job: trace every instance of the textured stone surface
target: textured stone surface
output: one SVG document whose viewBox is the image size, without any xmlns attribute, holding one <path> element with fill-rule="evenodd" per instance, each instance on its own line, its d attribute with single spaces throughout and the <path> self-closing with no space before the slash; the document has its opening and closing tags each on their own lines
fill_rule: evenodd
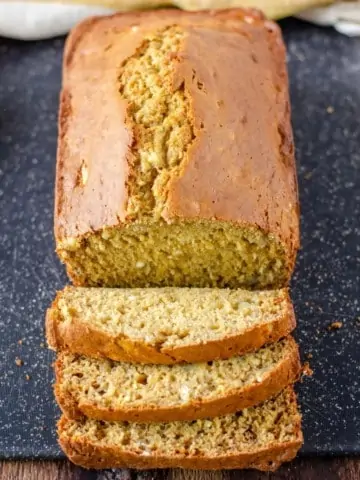
<svg viewBox="0 0 360 480">
<path fill-rule="evenodd" d="M 360 307 L 359 303 L 360 243 L 360 39 L 349 39 L 327 29 L 322 29 L 293 21 L 282 23 L 289 50 L 289 66 L 302 212 L 302 247 L 293 284 L 293 293 L 299 324 L 297 334 L 304 354 L 313 354 L 309 361 L 315 374 L 298 387 L 304 417 L 305 443 L 303 454 L 360 452 L 360 376 Z M 56 121 L 63 41 L 59 39 L 45 42 L 25 43 L 0 40 L 0 361 L 0 457 L 32 457 L 53 458 L 62 456 L 55 439 L 55 420 L 59 414 L 51 391 L 53 354 L 42 347 L 44 312 L 55 292 L 65 284 L 66 276 L 55 256 L 52 229 L 53 194 L 56 142 Z M 327 330 L 331 322 L 342 322 L 342 329 Z"/>
</svg>

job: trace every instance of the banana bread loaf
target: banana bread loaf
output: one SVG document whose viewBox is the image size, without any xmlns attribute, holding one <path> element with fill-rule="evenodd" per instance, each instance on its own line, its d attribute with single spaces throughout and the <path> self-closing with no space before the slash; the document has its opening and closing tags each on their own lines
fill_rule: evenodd
<svg viewBox="0 0 360 480">
<path fill-rule="evenodd" d="M 262 470 L 275 470 L 283 462 L 294 458 L 302 443 L 301 420 L 297 407 L 295 394 L 290 386 L 278 396 L 257 407 L 251 407 L 232 415 L 188 422 L 150 423 L 109 422 L 90 419 L 71 420 L 63 416 L 58 425 L 59 443 L 71 461 L 86 468 L 112 468 L 131 467 L 141 469 L 179 467 L 197 469 L 215 469 L 256 468 Z"/>
<path fill-rule="evenodd" d="M 66 45 L 60 112 L 56 187 L 55 230 L 57 250 L 75 284 L 91 286 L 220 286 L 256 288 L 281 287 L 288 283 L 294 264 L 299 241 L 297 188 L 284 48 L 279 27 L 253 10 L 234 9 L 222 11 L 186 12 L 171 10 L 130 13 L 87 20 L 71 33 Z"/>
<path fill-rule="evenodd" d="M 154 365 L 132 364 L 112 361 L 107 359 L 94 359 L 65 352 L 59 354 L 55 364 L 56 377 L 55 392 L 59 406 L 68 418 L 80 418 L 84 416 L 95 419 L 113 421 L 163 422 L 179 420 L 192 420 L 229 414 L 260 403 L 276 395 L 288 385 L 295 382 L 300 373 L 300 364 L 298 348 L 294 340 L 290 337 L 277 343 L 264 347 L 257 352 L 224 360 L 194 364 Z"/>
<path fill-rule="evenodd" d="M 52 307 L 47 311 L 46 328 L 47 338 L 50 348 L 68 351 L 93 357 L 105 357 L 115 360 L 131 362 L 172 364 L 184 361 L 189 362 L 209 361 L 219 358 L 226 358 L 256 350 L 265 344 L 276 341 L 288 335 L 295 327 L 295 316 L 287 289 L 258 291 L 200 288 L 170 288 L 120 289 L 75 287 L 69 286 L 58 293 Z"/>
</svg>

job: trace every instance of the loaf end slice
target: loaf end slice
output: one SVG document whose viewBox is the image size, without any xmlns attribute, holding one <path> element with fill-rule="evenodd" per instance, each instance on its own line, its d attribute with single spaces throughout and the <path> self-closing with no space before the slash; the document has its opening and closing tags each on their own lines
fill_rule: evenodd
<svg viewBox="0 0 360 480">
<path fill-rule="evenodd" d="M 95 359 L 61 352 L 55 364 L 56 375 L 55 394 L 62 411 L 70 418 L 80 418 L 84 416 L 100 420 L 115 421 L 161 422 L 215 417 L 228 414 L 260 403 L 276 395 L 288 385 L 296 381 L 301 367 L 296 343 L 291 337 L 265 347 L 254 353 L 225 360 L 192 364 L 155 365 L 132 364 L 102 359 Z"/>
<path fill-rule="evenodd" d="M 68 351 L 92 357 L 104 357 L 118 361 L 166 364 L 207 361 L 239 355 L 259 349 L 266 344 L 275 342 L 289 334 L 295 327 L 295 317 L 289 294 L 287 289 L 268 291 L 255 291 L 202 288 L 182 288 L 114 289 L 67 287 L 58 293 L 55 300 L 47 313 L 46 326 L 47 338 L 50 348 Z"/>
<path fill-rule="evenodd" d="M 286 461 L 293 459 L 302 444 L 301 418 L 297 406 L 295 393 L 292 388 L 287 388 L 281 394 L 257 407 L 248 408 L 237 414 L 188 422 L 150 423 L 107 422 L 84 418 L 80 420 L 72 420 L 63 416 L 60 420 L 58 426 L 59 441 L 62 448 L 72 462 L 86 468 L 120 468 L 125 467 L 142 469 L 179 467 L 184 468 L 213 470 L 217 469 L 254 468 L 266 471 L 273 471 Z"/>
</svg>

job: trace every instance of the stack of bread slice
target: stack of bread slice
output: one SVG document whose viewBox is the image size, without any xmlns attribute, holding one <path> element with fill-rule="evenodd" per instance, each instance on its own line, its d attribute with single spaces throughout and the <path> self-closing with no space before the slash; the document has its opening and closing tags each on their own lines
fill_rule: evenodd
<svg viewBox="0 0 360 480">
<path fill-rule="evenodd" d="M 273 291 L 253 291 L 203 288 L 119 289 L 68 287 L 59 293 L 47 315 L 48 344 L 59 351 L 55 366 L 56 375 L 55 394 L 64 415 L 59 425 L 60 442 L 67 455 L 76 463 L 90 467 L 105 467 L 128 466 L 148 468 L 174 466 L 194 468 L 226 468 L 248 466 L 267 469 L 276 467 L 280 462 L 293 457 L 301 443 L 300 419 L 291 385 L 296 381 L 300 371 L 298 348 L 290 333 L 295 325 L 293 310 L 286 289 Z"/>
<path fill-rule="evenodd" d="M 132 13 L 91 19 L 81 24 L 70 34 L 65 51 L 57 171 L 55 225 L 57 251 L 74 283 L 58 293 L 46 316 L 48 346 L 57 351 L 55 394 L 63 415 L 58 424 L 59 442 L 71 461 L 88 468 L 134 467 L 139 468 L 179 467 L 203 469 L 254 468 L 272 470 L 295 456 L 302 443 L 301 421 L 293 386 L 300 373 L 299 351 L 291 335 L 296 323 L 287 286 L 293 269 L 299 241 L 297 185 L 291 132 L 284 49 L 279 29 L 257 12 L 237 9 L 214 12 L 153 11 Z"/>
</svg>

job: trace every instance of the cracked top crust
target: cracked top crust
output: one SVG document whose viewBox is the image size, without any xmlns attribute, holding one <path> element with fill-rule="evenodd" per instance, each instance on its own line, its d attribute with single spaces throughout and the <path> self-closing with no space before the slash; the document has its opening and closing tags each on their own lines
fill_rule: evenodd
<svg viewBox="0 0 360 480">
<path fill-rule="evenodd" d="M 256 11 L 237 9 L 215 12 L 182 12 L 177 10 L 132 13 L 91 19 L 79 25 L 70 35 L 66 45 L 61 99 L 56 190 L 55 231 L 58 242 L 70 237 L 78 237 L 103 228 L 136 221 L 214 219 L 255 226 L 278 237 L 292 256 L 299 244 L 298 217 L 298 201 L 284 49 L 279 28 Z M 147 51 L 151 42 L 160 50 L 169 31 L 178 35 L 176 42 L 163 52 L 167 68 L 164 78 L 159 68 L 160 85 L 168 91 L 169 101 L 165 106 L 165 118 L 170 110 L 170 102 L 179 98 L 180 106 L 175 115 L 186 128 L 181 132 L 183 142 L 171 145 L 171 128 L 160 134 L 161 147 L 167 147 L 166 163 L 160 174 L 157 168 L 145 182 L 145 190 L 152 191 L 150 200 L 136 209 L 132 208 L 139 193 L 134 187 L 144 171 L 139 160 L 147 136 L 140 132 L 144 117 L 137 117 L 136 101 L 126 93 L 129 83 L 129 76 L 123 82 L 125 69 L 132 66 Z M 156 182 L 165 172 L 165 181 L 156 189 Z"/>
</svg>

